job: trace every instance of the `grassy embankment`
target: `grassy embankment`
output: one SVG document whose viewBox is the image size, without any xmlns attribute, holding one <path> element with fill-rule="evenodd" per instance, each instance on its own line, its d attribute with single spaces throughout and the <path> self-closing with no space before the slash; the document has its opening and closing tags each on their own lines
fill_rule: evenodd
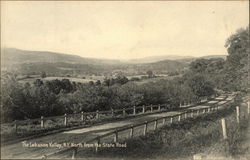
<svg viewBox="0 0 250 160">
<path fill-rule="evenodd" d="M 153 114 L 157 112 L 163 112 L 167 111 L 165 110 L 160 111 L 156 110 L 153 112 L 151 112 L 148 107 L 144 114 L 138 113 L 136 115 L 132 115 L 132 110 L 127 111 L 130 115 L 123 116 L 122 111 L 115 113 L 115 117 L 112 117 L 110 113 L 106 114 L 101 114 L 99 115 L 99 119 L 96 119 L 95 114 L 87 115 L 84 116 L 84 121 L 81 120 L 81 114 L 68 116 L 67 121 L 67 126 L 64 125 L 64 117 L 62 116 L 51 118 L 48 119 L 44 121 L 44 128 L 41 128 L 41 124 L 40 119 L 30 121 L 30 123 L 28 120 L 24 122 L 20 121 L 18 123 L 18 128 L 16 131 L 15 127 L 15 123 L 7 124 L 2 124 L 1 127 L 1 133 L 2 141 L 5 142 L 16 140 L 29 137 L 32 136 L 44 135 L 52 133 L 56 133 L 62 131 L 68 130 L 76 128 L 88 127 L 89 126 L 110 122 L 129 119 L 133 117 L 140 117 L 149 114 Z M 167 110 L 171 111 L 180 110 L 181 108 L 176 107 L 178 108 L 170 108 Z M 138 112 L 142 112 L 142 108 L 141 108 L 136 111 Z"/>
<path fill-rule="evenodd" d="M 194 154 L 201 153 L 206 153 L 207 155 L 230 156 L 237 157 L 238 155 L 242 155 L 244 151 L 241 147 L 241 143 L 243 140 L 243 135 L 248 125 L 246 110 L 243 106 L 241 109 L 241 121 L 240 125 L 237 124 L 236 119 L 235 107 L 229 107 L 228 109 L 220 111 L 211 115 L 204 116 L 193 119 L 190 119 L 164 127 L 154 133 L 149 134 L 145 136 L 134 138 L 127 141 L 127 148 L 100 148 L 97 154 L 92 151 L 88 150 L 78 153 L 77 157 L 98 157 L 131 159 L 146 158 L 169 159 L 192 159 Z M 222 137 L 221 121 L 220 121 L 223 117 L 226 119 L 228 136 L 228 142 L 225 142 Z M 230 145 L 225 145 L 228 143 Z"/>
</svg>

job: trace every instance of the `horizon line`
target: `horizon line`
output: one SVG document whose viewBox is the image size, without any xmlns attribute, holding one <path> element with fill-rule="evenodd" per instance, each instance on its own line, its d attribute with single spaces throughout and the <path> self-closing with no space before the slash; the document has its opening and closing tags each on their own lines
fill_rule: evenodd
<svg viewBox="0 0 250 160">
<path fill-rule="evenodd" d="M 1 52 L 4 49 L 14 49 L 23 51 L 36 52 L 49 52 L 57 54 L 62 54 L 66 55 L 77 56 L 83 58 L 94 59 L 98 59 L 115 60 L 122 60 L 124 61 L 137 60 L 153 57 L 157 57 L 170 56 L 185 57 L 196 58 L 210 56 L 226 56 L 229 55 L 224 53 L 218 54 L 208 54 L 201 56 L 193 55 L 189 55 L 173 54 L 167 54 L 163 55 L 161 54 L 149 56 L 137 58 L 119 58 L 121 59 L 115 58 L 99 57 L 86 57 L 79 55 L 71 53 L 67 53 L 58 51 L 46 50 L 32 50 L 24 49 L 13 47 L 1 47 Z"/>
</svg>

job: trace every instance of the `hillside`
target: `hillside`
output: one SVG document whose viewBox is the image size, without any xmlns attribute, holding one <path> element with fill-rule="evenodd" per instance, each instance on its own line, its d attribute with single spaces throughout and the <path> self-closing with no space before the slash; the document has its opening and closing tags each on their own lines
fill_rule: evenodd
<svg viewBox="0 0 250 160">
<path fill-rule="evenodd" d="M 133 59 L 128 60 L 127 62 L 134 63 L 151 63 L 167 60 L 175 60 L 188 59 L 192 59 L 196 57 L 189 56 L 185 56 L 171 55 L 166 55 L 164 56 L 152 56 L 143 58 Z"/>
<path fill-rule="evenodd" d="M 155 74 L 166 74 L 172 72 L 181 71 L 187 68 L 190 62 L 196 59 L 200 58 L 204 58 L 208 59 L 213 58 L 221 58 L 225 59 L 227 55 L 216 55 L 200 57 L 182 56 L 173 56 L 175 55 L 147 57 L 140 59 L 136 59 L 124 61 L 116 60 L 103 59 L 87 58 L 74 55 L 53 52 L 43 51 L 29 51 L 11 48 L 5 48 L 1 50 L 1 71 L 10 71 L 19 74 L 23 75 L 30 74 L 39 74 L 44 71 L 48 74 L 56 76 L 73 75 L 93 75 L 91 74 L 100 75 L 111 75 L 118 72 L 121 72 L 127 75 L 145 74 L 148 70 L 152 70 Z"/>
<path fill-rule="evenodd" d="M 208 59 L 217 58 L 221 58 L 225 60 L 227 56 L 228 55 L 210 55 L 206 56 L 198 57 L 201 58 Z"/>
<path fill-rule="evenodd" d="M 10 65 L 22 63 L 37 63 L 41 62 L 46 63 L 56 63 L 60 62 L 78 64 L 116 64 L 121 62 L 118 60 L 99 59 L 89 58 L 84 58 L 79 56 L 66 54 L 53 52 L 43 51 L 31 51 L 23 50 L 12 48 L 2 48 L 1 53 L 2 65 Z"/>
<path fill-rule="evenodd" d="M 163 73 L 179 71 L 185 68 L 187 64 L 180 62 L 168 60 L 160 61 L 152 63 L 129 63 L 121 62 L 118 60 L 98 59 L 90 58 L 84 58 L 79 56 L 43 51 L 28 51 L 10 48 L 3 48 L 1 56 L 2 61 L 1 68 L 4 71 L 9 71 L 14 72 L 18 74 L 39 74 L 44 70 L 47 74 L 54 75 L 59 75 L 59 76 L 67 74 L 74 75 L 84 74 L 93 75 L 91 74 L 101 75 L 114 74 L 112 73 L 122 72 L 127 75 L 132 75 L 145 73 L 146 71 L 151 70 L 157 73 Z"/>
</svg>

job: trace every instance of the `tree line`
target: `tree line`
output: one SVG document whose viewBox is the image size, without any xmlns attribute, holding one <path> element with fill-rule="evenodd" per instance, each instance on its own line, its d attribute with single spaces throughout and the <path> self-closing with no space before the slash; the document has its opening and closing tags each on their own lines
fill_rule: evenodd
<svg viewBox="0 0 250 160">
<path fill-rule="evenodd" d="M 72 82 L 67 79 L 59 80 L 44 81 L 39 78 L 32 83 L 21 84 L 11 73 L 1 77 L 1 114 L 2 122 L 9 122 L 15 120 L 38 118 L 41 116 L 52 116 L 61 115 L 65 113 L 78 113 L 82 111 L 86 112 L 91 111 L 117 109 L 143 105 L 158 104 L 164 104 L 166 103 L 178 107 L 180 102 L 195 101 L 204 97 L 208 97 L 220 90 L 231 91 L 247 91 L 247 58 L 249 51 L 249 29 L 247 28 L 238 31 L 228 39 L 225 46 L 229 52 L 226 60 L 220 59 L 199 59 L 191 63 L 188 71 L 181 76 L 170 80 L 161 80 L 154 82 L 150 82 L 142 84 L 138 84 L 124 76 L 119 76 L 115 78 L 105 79 L 102 83 L 101 81 L 86 83 L 85 84 Z"/>
<path fill-rule="evenodd" d="M 35 80 L 33 84 L 28 83 L 22 84 L 17 81 L 14 77 L 9 75 L 3 82 L 2 89 L 6 92 L 2 92 L 2 115 L 3 121 L 11 121 L 15 119 L 20 119 L 37 118 L 41 116 L 50 116 L 61 115 L 65 113 L 78 113 L 82 111 L 88 112 L 89 111 L 117 109 L 143 105 L 158 104 L 162 104 L 167 103 L 172 105 L 179 106 L 180 101 L 193 101 L 205 96 L 210 96 L 213 92 L 213 88 L 208 84 L 194 88 L 195 83 L 192 83 L 193 80 L 197 81 L 201 81 L 205 80 L 199 77 L 196 79 L 190 79 L 184 82 L 180 77 L 173 80 L 162 80 L 155 82 L 144 83 L 139 85 L 132 81 L 123 80 L 126 78 L 117 78 L 116 83 L 111 85 L 106 83 L 110 81 L 107 80 L 97 83 L 78 83 L 72 82 L 67 79 L 59 80 L 44 81 L 39 79 Z M 206 92 L 207 88 L 211 89 L 211 92 Z M 203 85 L 202 82 L 197 85 Z"/>
</svg>

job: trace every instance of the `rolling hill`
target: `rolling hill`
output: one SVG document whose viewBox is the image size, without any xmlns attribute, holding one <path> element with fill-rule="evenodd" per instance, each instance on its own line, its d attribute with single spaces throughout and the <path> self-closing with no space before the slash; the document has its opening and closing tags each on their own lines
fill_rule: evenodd
<svg viewBox="0 0 250 160">
<path fill-rule="evenodd" d="M 103 59 L 87 58 L 74 55 L 53 52 L 43 51 L 29 51 L 12 48 L 3 48 L 1 51 L 1 71 L 13 72 L 17 74 L 25 75 L 30 74 L 39 74 L 44 71 L 48 74 L 56 76 L 71 75 L 102 75 L 113 74 L 119 72 L 121 72 L 127 75 L 145 74 L 148 70 L 152 70 L 154 73 L 161 74 L 165 74 L 171 72 L 181 71 L 187 68 L 189 63 L 197 58 L 189 56 L 185 57 L 181 56 L 161 56 L 149 57 L 141 59 L 124 61 L 117 60 Z M 214 58 L 217 56 L 207 56 L 207 58 Z"/>
<path fill-rule="evenodd" d="M 127 62 L 134 63 L 151 63 L 167 60 L 173 60 L 177 61 L 175 60 L 188 59 L 193 59 L 196 57 L 189 56 L 185 56 L 171 55 L 167 55 L 165 56 L 153 56 L 142 58 L 137 59 L 133 59 L 127 60 Z"/>
<path fill-rule="evenodd" d="M 1 53 L 2 65 L 10 65 L 22 63 L 37 63 L 41 62 L 46 63 L 56 63 L 60 62 L 76 64 L 116 64 L 121 62 L 118 60 L 100 59 L 88 58 L 84 58 L 79 56 L 61 53 L 52 52 L 44 51 L 31 51 L 23 50 L 12 48 L 2 48 Z"/>
</svg>

